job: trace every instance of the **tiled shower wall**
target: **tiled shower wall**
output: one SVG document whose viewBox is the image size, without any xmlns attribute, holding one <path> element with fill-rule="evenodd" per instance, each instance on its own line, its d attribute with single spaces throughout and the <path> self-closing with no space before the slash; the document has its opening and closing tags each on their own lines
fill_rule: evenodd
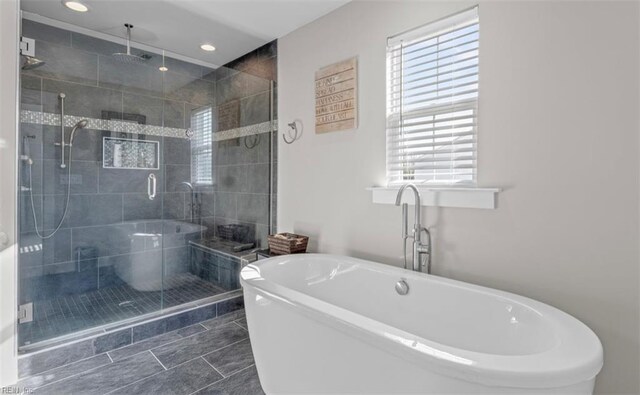
<svg viewBox="0 0 640 395">
<path fill-rule="evenodd" d="M 69 212 L 60 231 L 53 238 L 41 241 L 33 235 L 34 227 L 28 193 L 22 191 L 20 215 L 21 247 L 35 246 L 42 242 L 42 247 L 20 255 L 21 301 L 87 291 L 109 286 L 114 264 L 130 264 L 133 255 L 148 254 L 150 261 L 158 262 L 164 254 L 165 271 L 178 272 L 188 270 L 189 250 L 184 244 L 161 251 L 130 239 L 130 234 L 144 232 L 150 220 L 162 219 L 191 220 L 190 195 L 181 182 L 191 181 L 191 152 L 189 139 L 116 133 L 115 137 L 134 138 L 159 141 L 161 169 L 152 171 L 142 170 L 106 169 L 102 167 L 102 138 L 113 133 L 94 130 L 80 130 L 74 142 Z M 237 98 L 242 99 L 241 127 L 269 121 L 269 83 L 256 76 L 222 68 L 215 71 L 201 66 L 166 58 L 167 73 L 157 71 L 162 59 L 155 53 L 145 66 L 120 64 L 110 54 L 126 50 L 120 45 L 23 19 L 23 36 L 36 39 L 36 56 L 47 62 L 43 67 L 22 72 L 22 109 L 59 114 L 58 93 L 66 93 L 65 114 L 95 118 L 128 118 L 130 114 L 145 116 L 145 124 L 185 129 L 189 127 L 191 111 L 203 106 L 213 106 Z M 269 174 L 269 134 L 264 133 L 256 147 L 249 149 L 241 138 L 218 143 L 214 150 L 214 167 L 217 185 L 198 190 L 201 207 L 193 221 L 209 227 L 204 236 L 215 235 L 215 224 L 243 222 L 250 226 L 258 238 L 264 240 L 268 231 Z M 32 136 L 25 140 L 33 160 L 33 185 L 35 208 L 40 228 L 50 231 L 62 214 L 66 187 L 66 172 L 59 168 L 60 150 L 52 144 L 60 140 L 59 127 L 22 123 L 21 137 Z M 159 195 L 153 202 L 146 195 L 147 177 L 151 171 L 158 177 Z M 21 164 L 21 187 L 28 188 L 27 165 Z"/>
</svg>

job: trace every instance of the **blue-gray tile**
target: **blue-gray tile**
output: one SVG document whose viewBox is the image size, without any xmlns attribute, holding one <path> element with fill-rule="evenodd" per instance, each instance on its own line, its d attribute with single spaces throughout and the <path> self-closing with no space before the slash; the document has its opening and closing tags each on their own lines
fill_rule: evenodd
<svg viewBox="0 0 640 395">
<path fill-rule="evenodd" d="M 17 385 L 21 387 L 37 388 L 66 378 L 95 368 L 110 364 L 112 362 L 106 354 L 102 354 L 66 365 L 43 372 L 18 381 Z"/>
<path fill-rule="evenodd" d="M 145 352 L 120 361 L 107 365 L 102 368 L 92 370 L 46 386 L 40 389 L 40 393 L 55 394 L 79 394 L 83 395 L 104 394 L 118 388 L 120 388 L 153 375 L 164 370 L 162 366 L 158 362 L 150 352 Z"/>
<path fill-rule="evenodd" d="M 58 114 L 60 111 L 60 102 L 59 93 L 65 93 L 65 114 L 85 117 L 98 118 L 102 118 L 102 112 L 107 111 L 122 112 L 122 93 L 119 91 L 80 84 L 48 79 L 43 79 L 43 111 Z M 70 61 L 77 61 L 74 58 Z"/>
<path fill-rule="evenodd" d="M 165 97 L 169 99 L 186 102 L 199 105 L 215 105 L 215 87 L 214 83 L 185 75 L 176 73 L 170 72 L 163 73 L 164 77 L 164 87 Z"/>
<path fill-rule="evenodd" d="M 163 214 L 162 218 L 167 219 L 186 219 L 185 211 L 185 194 L 181 192 L 175 193 L 163 193 Z"/>
<path fill-rule="evenodd" d="M 82 129 L 76 133 L 75 137 L 74 137 L 72 154 L 74 160 L 79 160 L 101 162 L 102 160 L 102 147 L 104 132 L 99 130 Z M 57 158 L 58 160 L 60 153 L 59 147 L 54 147 L 57 154 L 56 160 Z M 70 134 L 70 129 L 68 129 L 67 136 Z"/>
<path fill-rule="evenodd" d="M 25 377 L 33 375 L 74 362 L 94 356 L 92 340 L 85 340 L 66 347 L 59 348 L 41 352 L 36 354 L 20 358 L 18 360 L 19 377 Z"/>
<path fill-rule="evenodd" d="M 179 394 L 189 394 L 224 378 L 217 372 L 205 361 L 201 358 L 197 358 L 183 364 L 159 373 L 125 387 L 117 390 L 116 393 L 137 394 L 164 394 L 168 395 Z"/>
<path fill-rule="evenodd" d="M 124 221 L 148 219 L 157 219 L 161 218 L 162 212 L 163 200 L 162 198 L 158 199 L 150 200 L 147 194 L 123 194 L 123 217 Z"/>
<path fill-rule="evenodd" d="M 90 85 L 96 86 L 98 69 L 98 62 L 97 55 L 74 49 L 68 46 L 60 45 L 43 41 L 39 41 L 37 45 L 37 57 L 46 61 L 43 65 L 37 68 L 25 71 L 22 73 L 59 80 L 82 83 Z"/>
<path fill-rule="evenodd" d="M 218 316 L 215 318 L 203 322 L 200 324 L 204 326 L 208 329 L 212 329 L 221 326 L 229 324 L 239 319 L 244 318 L 245 314 L 244 310 L 238 310 L 224 315 Z"/>
<path fill-rule="evenodd" d="M 163 73 L 159 73 L 156 67 L 152 67 L 146 64 L 127 64 L 123 63 L 111 56 L 99 56 L 99 60 L 100 66 L 98 79 L 99 86 L 107 87 L 137 94 L 158 97 L 162 97 L 163 93 Z"/>
<path fill-rule="evenodd" d="M 146 120 L 144 124 L 158 126 L 163 126 L 163 99 L 129 93 L 123 93 L 123 104 L 124 112 L 145 116 Z"/>
<path fill-rule="evenodd" d="M 176 164 L 191 165 L 191 144 L 190 140 L 180 138 L 164 137 L 164 164 Z"/>
<path fill-rule="evenodd" d="M 268 122 L 270 118 L 270 95 L 268 91 L 244 98 L 240 102 L 240 126 L 247 126 L 265 122 Z"/>
<path fill-rule="evenodd" d="M 246 329 L 248 329 L 248 326 L 246 316 L 235 321 L 237 324 L 245 328 Z"/>
<path fill-rule="evenodd" d="M 110 56 L 115 53 L 121 53 L 126 51 L 126 47 L 124 45 L 100 39 L 82 34 L 81 33 L 71 32 L 71 46 L 74 48 L 93 53 Z"/>
<path fill-rule="evenodd" d="M 200 217 L 211 217 L 215 216 L 215 194 L 207 192 L 198 192 L 198 196 L 200 204 L 200 211 L 199 213 Z"/>
<path fill-rule="evenodd" d="M 80 227 L 103 225 L 118 224 L 122 222 L 122 195 L 111 195 L 107 194 L 103 195 L 92 194 L 86 195 L 82 195 L 71 195 L 69 198 L 68 211 L 63 223 L 63 227 L 71 227 L 75 228 Z M 43 202 L 43 212 L 44 226 L 48 229 L 54 229 L 62 216 L 66 199 L 66 195 L 45 195 Z"/>
<path fill-rule="evenodd" d="M 71 230 L 67 229 L 60 229 L 53 237 L 43 240 L 39 238 L 34 234 L 23 235 L 20 239 L 20 247 L 24 247 L 26 252 L 22 253 L 19 257 L 21 267 L 34 266 L 71 261 Z M 29 247 L 41 245 L 40 249 L 30 249 Z M 47 235 L 49 232 L 45 232 Z"/>
<path fill-rule="evenodd" d="M 131 344 L 132 332 L 130 328 L 99 336 L 93 339 L 94 353 L 99 354 L 123 347 L 127 345 Z"/>
<path fill-rule="evenodd" d="M 229 166 L 217 166 L 216 173 L 217 171 L 216 180 L 216 187 L 217 191 L 226 192 L 239 192 L 245 184 L 244 178 L 246 177 L 246 172 L 244 166 L 240 165 L 231 165 Z"/>
<path fill-rule="evenodd" d="M 201 307 L 153 321 L 137 326 L 133 328 L 133 341 L 137 342 L 168 332 L 187 327 L 212 318 L 216 316 L 216 304 Z"/>
<path fill-rule="evenodd" d="M 71 169 L 67 168 L 61 169 L 59 160 L 34 160 L 32 167 L 32 178 L 31 182 L 34 193 L 53 194 L 66 194 L 69 186 L 71 187 L 71 193 L 96 193 L 98 186 L 97 182 L 98 170 L 98 163 L 73 160 L 71 163 Z M 69 161 L 65 162 L 69 167 Z M 71 176 L 68 175 L 71 170 Z"/>
<path fill-rule="evenodd" d="M 269 195 L 245 194 L 240 194 L 238 197 L 237 208 L 239 221 L 251 223 L 257 223 L 265 225 L 268 225 L 269 213 Z"/>
<path fill-rule="evenodd" d="M 244 179 L 244 184 L 241 192 L 256 194 L 268 194 L 270 185 L 270 166 L 267 162 L 266 164 L 250 164 L 245 166 L 246 175 Z"/>
<path fill-rule="evenodd" d="M 232 322 L 231 324 L 221 326 L 169 344 L 156 348 L 152 350 L 154 354 L 162 363 L 165 367 L 170 368 L 202 355 L 204 353 L 216 350 L 230 344 L 235 343 L 248 337 L 248 332 Z"/>
<path fill-rule="evenodd" d="M 37 40 L 36 44 L 36 48 L 38 48 L 40 40 L 53 43 L 67 46 L 71 46 L 71 32 L 69 31 L 26 19 L 22 19 L 22 36 Z"/>
<path fill-rule="evenodd" d="M 98 226 L 83 228 L 74 228 L 72 231 L 72 249 L 79 247 L 95 247 L 98 256 L 109 256 L 127 254 L 134 252 L 141 251 L 144 247 L 144 240 L 137 238 L 130 238 L 135 233 L 138 225 L 132 224 L 123 224 L 119 225 Z"/>
<path fill-rule="evenodd" d="M 152 173 L 156 176 L 157 182 L 157 193 L 161 192 L 163 183 L 163 175 L 161 170 L 146 170 L 114 169 L 106 169 L 101 167 L 99 170 L 99 193 L 147 193 L 148 176 Z"/>
<path fill-rule="evenodd" d="M 164 100 L 163 123 L 163 127 L 181 128 L 185 128 L 185 103 L 177 101 L 169 100 Z"/>
<path fill-rule="evenodd" d="M 38 109 L 42 102 L 41 91 L 42 83 L 42 79 L 38 77 L 26 75 L 21 75 L 21 103 L 24 107 L 24 105 L 31 105 L 36 106 L 29 109 Z M 21 108 L 26 109 L 28 108 Z"/>
<path fill-rule="evenodd" d="M 239 99 L 241 98 L 246 90 L 246 80 L 242 78 L 242 73 L 234 73 L 227 77 L 219 80 L 216 84 L 216 103 L 220 105 L 232 100 Z"/>
<path fill-rule="evenodd" d="M 224 300 L 217 303 L 217 316 L 221 316 L 244 308 L 244 301 L 243 296 L 239 296 L 234 298 Z"/>
<path fill-rule="evenodd" d="M 206 330 L 202 325 L 197 324 L 150 338 L 116 350 L 110 351 L 109 354 L 114 361 L 117 361 L 125 358 L 154 348 L 204 331 Z"/>
<path fill-rule="evenodd" d="M 195 393 L 194 395 L 264 395 L 255 366 L 252 366 L 231 376 L 217 382 Z"/>
<path fill-rule="evenodd" d="M 166 182 L 165 191 L 170 192 L 185 191 L 186 186 L 180 184 L 183 182 L 191 182 L 191 165 L 165 165 L 165 174 Z"/>
<path fill-rule="evenodd" d="M 214 193 L 214 212 L 216 217 L 231 219 L 237 219 L 237 194 L 233 193 L 219 192 Z"/>
<path fill-rule="evenodd" d="M 203 75 L 202 66 L 172 58 L 166 56 L 165 60 L 165 64 L 171 72 L 182 74 L 190 77 L 199 79 Z"/>
<path fill-rule="evenodd" d="M 204 359 L 216 368 L 221 373 L 226 376 L 255 364 L 251 346 L 249 339 L 247 339 L 203 356 Z"/>
</svg>

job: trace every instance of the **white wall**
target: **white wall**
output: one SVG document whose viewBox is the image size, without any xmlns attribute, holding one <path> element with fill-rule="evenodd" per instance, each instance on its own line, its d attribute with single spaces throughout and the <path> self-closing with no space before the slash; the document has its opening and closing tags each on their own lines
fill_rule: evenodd
<svg viewBox="0 0 640 395">
<path fill-rule="evenodd" d="M 598 393 L 639 393 L 640 350 L 639 345 L 639 191 L 639 32 L 638 3 L 556 2 L 481 2 L 479 152 L 479 187 L 502 187 L 497 210 L 428 208 L 424 221 L 431 227 L 435 245 L 434 270 L 436 274 L 519 293 L 561 308 L 588 324 L 604 342 L 605 366 L 597 382 Z M 279 144 L 278 229 L 312 235 L 314 251 L 351 255 L 396 265 L 401 264 L 400 211 L 396 206 L 374 205 L 365 187 L 385 184 L 385 38 L 476 4 L 461 2 L 358 2 L 353 2 L 279 40 L 279 127 L 284 132 L 287 123 L 299 117 L 306 127 L 302 139 L 291 145 Z M 352 56 L 359 57 L 359 127 L 356 131 L 314 134 L 314 72 L 321 67 Z"/>
<path fill-rule="evenodd" d="M 0 0 L 0 70 L 0 231 L 0 387 L 17 382 L 17 367 L 15 329 L 17 303 L 16 258 L 15 240 L 16 232 L 16 136 L 17 126 L 16 122 L 18 77 L 17 73 L 18 17 L 19 8 L 17 0 Z M 3 232 L 8 238 L 5 243 L 2 237 Z"/>
</svg>

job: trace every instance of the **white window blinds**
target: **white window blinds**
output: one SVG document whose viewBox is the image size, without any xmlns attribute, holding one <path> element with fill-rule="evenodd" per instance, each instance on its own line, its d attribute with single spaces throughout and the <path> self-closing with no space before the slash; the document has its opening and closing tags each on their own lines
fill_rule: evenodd
<svg viewBox="0 0 640 395">
<path fill-rule="evenodd" d="M 193 133 L 191 140 L 191 151 L 192 183 L 199 185 L 213 185 L 212 162 L 213 162 L 212 131 L 212 107 L 205 107 L 194 111 L 191 115 L 191 129 Z"/>
<path fill-rule="evenodd" d="M 476 143 L 478 88 L 479 27 L 478 8 L 475 8 L 387 39 L 387 182 L 391 185 L 409 182 L 428 185 L 474 185 L 476 180 Z"/>
</svg>

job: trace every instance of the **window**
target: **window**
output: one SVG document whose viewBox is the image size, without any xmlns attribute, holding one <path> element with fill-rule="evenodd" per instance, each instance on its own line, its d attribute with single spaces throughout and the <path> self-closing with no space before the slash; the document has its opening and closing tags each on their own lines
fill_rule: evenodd
<svg viewBox="0 0 640 395">
<path fill-rule="evenodd" d="M 478 7 L 469 10 L 390 38 L 387 47 L 387 181 L 390 186 L 408 182 L 425 185 L 476 185 L 476 146 L 478 91 L 479 28 Z"/>
<path fill-rule="evenodd" d="M 191 115 L 191 130 L 193 133 L 191 140 L 192 160 L 191 158 L 192 173 L 192 183 L 196 185 L 207 186 L 213 185 L 213 176 L 212 171 L 213 153 L 212 140 L 213 136 L 212 123 L 212 107 L 205 107 L 195 110 Z"/>
</svg>

